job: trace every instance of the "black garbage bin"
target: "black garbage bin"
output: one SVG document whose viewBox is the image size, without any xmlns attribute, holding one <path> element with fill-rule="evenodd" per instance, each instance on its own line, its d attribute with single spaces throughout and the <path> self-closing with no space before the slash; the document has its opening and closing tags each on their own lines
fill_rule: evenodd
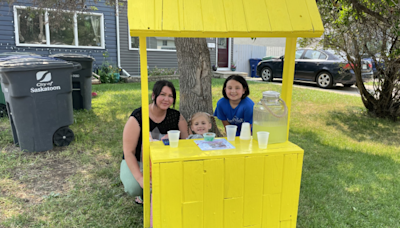
<svg viewBox="0 0 400 228">
<path fill-rule="evenodd" d="M 45 57 L 31 56 L 21 56 L 18 58 L 12 56 L 0 60 L 0 72 L 2 76 L 1 85 L 5 93 L 8 110 L 10 114 L 10 123 L 17 133 L 14 137 L 14 143 L 19 144 L 21 150 L 31 152 L 36 152 L 49 150 L 53 148 L 53 143 L 59 146 L 66 146 L 73 140 L 74 136 L 73 132 L 68 127 L 73 121 L 71 74 L 72 72 L 80 69 L 80 65 L 57 59 Z"/>
<path fill-rule="evenodd" d="M 5 117 L 8 115 L 7 109 L 6 106 L 6 100 L 5 95 L 1 87 L 1 83 L 0 85 L 0 118 Z M 2 59 L 11 56 L 29 55 L 35 55 L 37 54 L 26 52 L 2 52 L 4 53 L 0 53 L 0 61 L 2 61 Z M 0 75 L 0 83 L 1 81 L 1 73 Z"/>
<path fill-rule="evenodd" d="M 91 107 L 92 77 L 92 64 L 95 59 L 89 56 L 80 54 L 64 53 L 56 54 L 48 56 L 50 57 L 57 58 L 69 61 L 80 63 L 82 67 L 80 70 L 73 72 L 72 77 L 72 84 L 73 90 L 72 94 L 73 102 L 73 108 L 77 110 L 82 109 L 86 109 L 90 111 Z"/>
<path fill-rule="evenodd" d="M 0 73 L 0 118 L 2 113 L 3 117 L 8 116 L 6 115 L 10 116 L 9 120 L 11 126 L 13 139 L 15 144 L 18 144 L 18 139 L 17 134 L 13 120 L 11 111 L 9 114 L 9 108 L 7 108 L 8 92 L 8 88 L 1 88 L 1 80 L 2 82 L 1 71 Z M 16 58 L 24 58 L 22 57 L 26 55 L 33 56 L 41 56 L 34 53 L 26 52 L 2 52 L 4 53 L 0 53 L 0 62 L 5 61 L 7 61 L 11 58 L 7 58 L 7 57 Z M 1 95 L 3 95 L 3 100 L 1 99 Z M 3 92 L 2 94 L 1 92 L 2 90 Z"/>
<path fill-rule="evenodd" d="M 7 115 L 7 111 L 5 99 L 4 93 L 2 92 L 1 83 L 0 86 L 0 118 L 8 116 Z M 1 80 L 1 74 L 0 76 L 0 82 Z"/>
</svg>

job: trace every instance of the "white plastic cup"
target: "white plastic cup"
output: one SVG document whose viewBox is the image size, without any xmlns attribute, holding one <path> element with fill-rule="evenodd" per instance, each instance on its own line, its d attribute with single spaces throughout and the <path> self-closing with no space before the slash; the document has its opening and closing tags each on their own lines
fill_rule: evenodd
<svg viewBox="0 0 400 228">
<path fill-rule="evenodd" d="M 258 144 L 260 149 L 266 149 L 268 144 L 269 132 L 262 131 L 258 131 L 260 132 L 257 132 L 257 136 Z"/>
<path fill-rule="evenodd" d="M 171 130 L 167 132 L 168 134 L 169 141 L 170 147 L 174 148 L 178 147 L 179 139 L 180 135 L 180 131 L 178 130 Z"/>
<path fill-rule="evenodd" d="M 237 126 L 235 125 L 226 125 L 227 140 L 230 141 L 235 141 L 236 134 L 237 130 Z"/>
<path fill-rule="evenodd" d="M 250 124 L 250 123 L 245 122 L 243 123 L 242 123 L 240 135 L 240 139 L 245 140 L 249 140 L 251 139 Z"/>
</svg>

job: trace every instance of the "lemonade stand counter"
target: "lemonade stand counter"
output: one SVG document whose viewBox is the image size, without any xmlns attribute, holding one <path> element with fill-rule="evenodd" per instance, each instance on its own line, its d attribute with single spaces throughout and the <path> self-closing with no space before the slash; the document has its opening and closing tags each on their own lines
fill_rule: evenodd
<svg viewBox="0 0 400 228">
<path fill-rule="evenodd" d="M 290 142 L 275 144 L 269 144 L 267 149 L 259 149 L 257 140 L 242 140 L 237 136 L 235 141 L 228 141 L 236 148 L 203 151 L 196 145 L 195 140 L 180 140 L 177 149 L 166 146 L 160 141 L 150 143 L 152 170 L 153 218 L 153 227 L 193 228 L 198 227 L 214 228 L 270 227 L 294 227 L 296 223 L 303 156 L 303 149 Z"/>
<path fill-rule="evenodd" d="M 150 172 L 149 159 L 152 158 L 153 228 L 191 228 L 200 227 L 209 228 L 214 227 L 223 228 L 248 227 L 257 228 L 296 227 L 297 212 L 303 156 L 303 150 L 288 141 L 274 145 L 270 144 L 266 150 L 259 150 L 256 142 L 250 141 L 244 142 L 237 138 L 233 150 L 201 151 L 192 140 L 179 141 L 179 147 L 175 149 L 165 146 L 160 142 L 149 142 L 149 131 L 142 131 L 143 144 L 144 208 L 144 228 L 150 228 Z M 324 30 L 315 0 L 136 0 L 128 0 L 128 17 L 130 36 L 139 38 L 139 46 L 142 98 L 142 107 L 149 105 L 146 37 L 192 37 L 196 38 L 259 37 L 285 37 L 286 41 L 281 97 L 286 102 L 288 117 L 285 131 L 289 132 L 290 117 L 297 37 L 320 37 Z M 149 129 L 149 109 L 142 109 L 143 129 Z"/>
</svg>

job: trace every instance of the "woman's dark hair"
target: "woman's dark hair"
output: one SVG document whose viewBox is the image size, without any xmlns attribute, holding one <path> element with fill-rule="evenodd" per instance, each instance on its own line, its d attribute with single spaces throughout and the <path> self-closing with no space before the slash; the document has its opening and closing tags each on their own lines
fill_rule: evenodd
<svg viewBox="0 0 400 228">
<path fill-rule="evenodd" d="M 154 98 L 153 103 L 157 106 L 156 102 L 157 98 L 160 94 L 162 90 L 163 87 L 166 86 L 170 88 L 172 92 L 174 101 L 173 102 L 173 107 L 175 107 L 176 97 L 176 91 L 174 85 L 173 86 L 172 82 L 165 80 L 161 80 L 159 81 L 158 81 L 154 84 L 153 89 Z"/>
<path fill-rule="evenodd" d="M 229 99 L 226 94 L 225 89 L 227 85 L 227 82 L 231 80 L 234 80 L 238 82 L 242 85 L 245 92 L 242 96 L 241 99 L 243 99 L 247 97 L 250 93 L 249 88 L 247 82 L 242 76 L 238 75 L 230 75 L 225 81 L 223 86 L 222 93 L 224 97 L 224 98 Z"/>
</svg>

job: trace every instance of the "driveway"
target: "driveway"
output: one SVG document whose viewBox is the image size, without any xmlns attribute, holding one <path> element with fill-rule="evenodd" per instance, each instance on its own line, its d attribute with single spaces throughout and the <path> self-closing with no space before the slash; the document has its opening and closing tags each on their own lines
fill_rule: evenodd
<svg viewBox="0 0 400 228">
<path fill-rule="evenodd" d="M 360 96 L 358 88 L 354 85 L 350 87 L 344 87 L 340 84 L 338 84 L 334 87 L 330 89 L 323 89 L 319 87 L 314 83 L 310 83 L 304 82 L 295 81 L 293 85 L 294 87 L 298 87 L 307 89 L 311 89 L 323 91 L 338 93 L 356 96 Z M 262 79 L 261 78 L 257 78 L 247 77 L 246 80 L 248 81 L 252 81 L 262 83 L 271 83 L 279 85 L 282 85 L 282 81 L 278 79 L 274 79 L 274 82 L 268 82 L 262 81 Z M 367 88 L 370 87 L 372 88 L 372 86 L 366 86 Z"/>
</svg>

